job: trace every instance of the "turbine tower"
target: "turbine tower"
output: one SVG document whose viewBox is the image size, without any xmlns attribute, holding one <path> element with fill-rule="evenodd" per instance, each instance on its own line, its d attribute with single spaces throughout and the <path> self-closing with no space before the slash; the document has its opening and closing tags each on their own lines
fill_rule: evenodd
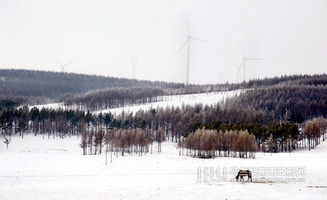
<svg viewBox="0 0 327 200">
<path fill-rule="evenodd" d="M 205 42 L 208 43 L 208 41 L 193 37 L 191 34 L 190 28 L 188 23 L 186 20 L 187 29 L 188 33 L 185 40 L 177 52 L 180 52 L 187 44 L 187 56 L 186 73 L 186 87 L 189 83 L 190 63 L 190 58 L 191 42 L 192 40 L 197 41 Z"/>
<path fill-rule="evenodd" d="M 132 71 L 132 79 L 135 79 L 137 77 L 135 76 L 136 70 L 136 65 L 138 61 L 139 60 L 135 57 L 136 58 L 131 58 L 131 63 L 133 68 Z"/>
<path fill-rule="evenodd" d="M 75 59 L 72 59 L 72 60 L 64 64 L 59 61 L 60 60 L 55 60 L 58 64 L 60 68 L 61 72 L 65 72 L 65 67 L 66 67 L 75 61 Z"/>
<path fill-rule="evenodd" d="M 246 62 L 248 61 L 252 61 L 263 60 L 260 58 L 255 58 L 247 57 L 244 51 L 245 50 L 243 50 L 241 45 L 239 45 L 241 51 L 243 56 L 242 61 L 240 66 L 243 66 L 243 82 L 245 82 L 246 66 Z"/>
<path fill-rule="evenodd" d="M 219 81 L 219 83 L 223 83 L 224 78 L 224 74 L 227 68 L 227 66 L 225 66 L 223 70 L 218 74 L 217 74 Z"/>
<path fill-rule="evenodd" d="M 241 78 L 242 80 L 241 75 L 241 70 L 243 61 L 240 65 L 232 64 L 234 63 L 228 63 L 231 65 L 236 69 L 236 79 L 237 83 L 241 82 Z"/>
</svg>

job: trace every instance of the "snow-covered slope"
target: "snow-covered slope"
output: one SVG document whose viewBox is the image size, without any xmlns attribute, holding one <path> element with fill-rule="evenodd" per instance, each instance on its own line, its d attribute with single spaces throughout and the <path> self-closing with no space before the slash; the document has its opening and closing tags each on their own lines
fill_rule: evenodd
<svg viewBox="0 0 327 200">
<path fill-rule="evenodd" d="M 147 110 L 151 108 L 162 108 L 175 106 L 189 105 L 202 104 L 207 105 L 211 105 L 219 103 L 229 98 L 240 94 L 243 90 L 232 90 L 234 91 L 216 92 L 204 93 L 194 94 L 178 95 L 164 96 L 165 101 L 162 101 L 138 105 L 134 105 L 128 106 L 109 109 L 97 111 L 96 113 L 101 113 L 110 112 L 114 114 L 118 114 L 122 112 L 122 111 L 127 112 L 135 112 L 139 110 Z M 53 104 L 48 104 L 32 106 L 30 107 L 36 107 L 40 109 L 43 108 L 49 108 L 56 109 L 61 108 L 65 109 L 64 104 L 62 103 L 51 103 Z"/>
<path fill-rule="evenodd" d="M 95 199 L 99 200 L 116 199 L 171 199 L 241 199 L 258 200 L 267 199 L 306 200 L 311 199 L 320 200 L 327 199 L 327 142 L 324 142 L 312 151 L 302 150 L 291 153 L 268 154 L 258 153 L 255 159 L 222 158 L 208 159 L 200 159 L 179 155 L 174 143 L 168 142 L 163 143 L 161 154 L 156 153 L 139 156 L 113 157 L 113 163 L 105 164 L 105 155 L 83 156 L 79 145 L 80 140 L 75 137 L 60 139 L 44 139 L 40 136 L 35 137 L 30 135 L 22 139 L 14 136 L 8 150 L 5 149 L 5 145 L 1 142 L 0 147 L 0 200 L 30 199 L 37 200 L 46 200 L 50 199 L 61 200 L 73 199 L 86 200 Z M 265 175 L 257 173 L 253 175 L 254 182 L 236 182 L 234 178 L 235 174 L 230 171 L 233 167 L 250 168 L 260 167 L 260 169 L 283 169 L 290 173 L 289 169 L 304 169 L 304 174 L 298 176 L 286 174 L 279 180 L 269 179 L 261 180 L 262 177 L 273 178 L 278 176 Z M 216 179 L 218 169 L 226 169 L 226 179 Z M 301 179 L 290 181 L 289 176 Z"/>
<path fill-rule="evenodd" d="M 139 110 L 148 110 L 151 108 L 162 108 L 176 106 L 174 107 L 185 105 L 197 105 L 195 104 L 211 105 L 219 103 L 229 98 L 240 94 L 242 90 L 232 90 L 234 91 L 217 92 L 203 93 L 197 94 L 177 95 L 167 96 L 163 99 L 167 99 L 164 101 L 155 102 L 151 103 L 148 103 L 140 105 L 129 106 L 110 109 L 98 111 L 97 113 L 101 112 L 105 113 L 106 112 L 110 112 L 114 114 L 118 114 L 123 112 L 131 112 L 135 113 Z"/>
</svg>

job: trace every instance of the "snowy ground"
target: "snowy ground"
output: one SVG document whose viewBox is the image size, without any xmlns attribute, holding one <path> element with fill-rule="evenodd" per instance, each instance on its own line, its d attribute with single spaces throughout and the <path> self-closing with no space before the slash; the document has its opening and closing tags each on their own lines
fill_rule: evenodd
<svg viewBox="0 0 327 200">
<path fill-rule="evenodd" d="M 138 105 L 134 105 L 116 108 L 97 111 L 97 113 L 101 113 L 110 112 L 114 114 L 120 114 L 122 111 L 127 112 L 132 112 L 134 113 L 139 110 L 147 110 L 151 108 L 162 108 L 175 106 L 189 105 L 202 104 L 207 105 L 211 105 L 219 103 L 224 101 L 228 98 L 233 97 L 240 94 L 243 90 L 235 90 L 231 91 L 217 92 L 204 93 L 194 94 L 178 95 L 164 96 L 165 101 L 162 101 Z M 50 103 L 52 104 L 36 105 L 30 107 L 36 107 L 40 109 L 44 107 L 45 108 L 50 108 L 54 109 L 61 108 L 65 108 L 63 103 Z"/>
<path fill-rule="evenodd" d="M 7 151 L 4 144 L 0 144 L 0 200 L 13 200 L 22 199 L 27 200 L 52 199 L 58 200 L 77 199 L 81 200 L 98 199 L 185 199 L 290 199 L 302 200 L 313 199 L 327 199 L 327 141 L 310 152 L 306 150 L 290 153 L 266 154 L 258 153 L 256 159 L 221 158 L 209 159 L 200 159 L 179 155 L 174 143 L 164 142 L 161 154 L 156 153 L 140 157 L 135 155 L 123 157 L 113 158 L 113 162 L 106 165 L 104 155 L 83 156 L 78 145 L 80 140 L 75 137 L 63 139 L 44 139 L 40 136 L 26 136 L 22 139 L 18 137 L 13 138 Z M 259 167 L 264 170 L 273 167 L 284 170 L 289 173 L 291 169 L 301 169 L 300 175 L 284 175 L 281 180 L 275 179 L 277 176 L 254 174 L 254 182 L 235 182 L 233 174 L 229 174 L 231 167 Z M 227 172 L 226 178 L 218 177 L 218 173 L 212 173 L 214 180 L 210 181 L 207 169 L 215 169 L 219 167 L 223 172 L 224 166 Z M 292 181 L 285 179 L 290 177 L 300 178 Z M 265 177 L 265 181 L 259 178 Z M 288 170 L 282 167 L 288 167 Z"/>
</svg>

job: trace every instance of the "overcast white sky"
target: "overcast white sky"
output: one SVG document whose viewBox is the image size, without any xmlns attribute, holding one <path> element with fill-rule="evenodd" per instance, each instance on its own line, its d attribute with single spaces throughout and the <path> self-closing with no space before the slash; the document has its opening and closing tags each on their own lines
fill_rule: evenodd
<svg viewBox="0 0 327 200">
<path fill-rule="evenodd" d="M 136 78 L 154 80 L 179 81 L 185 81 L 186 57 L 186 48 L 177 53 L 187 34 L 186 20 L 190 23 L 191 35 L 211 42 L 207 43 L 196 41 L 191 42 L 190 82 L 197 83 L 216 83 L 228 81 L 237 82 L 237 69 L 229 63 L 240 65 L 242 58 L 240 43 L 248 57 L 260 57 L 264 60 L 248 62 L 247 66 L 246 79 L 268 77 L 278 75 L 300 73 L 325 73 L 327 68 L 327 0 L 165 0 L 27 0 L 0 0 L 0 68 L 19 68 L 60 71 L 56 59 L 64 63 L 76 58 L 76 60 L 65 68 L 67 72 L 73 72 L 132 78 L 131 58 L 137 57 L 138 61 L 136 67 Z"/>
</svg>

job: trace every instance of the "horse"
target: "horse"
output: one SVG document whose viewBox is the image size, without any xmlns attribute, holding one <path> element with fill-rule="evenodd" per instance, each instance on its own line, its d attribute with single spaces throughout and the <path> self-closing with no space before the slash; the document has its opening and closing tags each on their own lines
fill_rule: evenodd
<svg viewBox="0 0 327 200">
<path fill-rule="evenodd" d="M 240 178 L 240 182 L 241 181 L 243 180 L 244 182 L 244 176 L 247 176 L 248 177 L 248 181 L 251 181 L 252 183 L 252 174 L 250 170 L 239 170 L 239 171 L 236 177 L 235 176 L 237 182 Z"/>
</svg>

